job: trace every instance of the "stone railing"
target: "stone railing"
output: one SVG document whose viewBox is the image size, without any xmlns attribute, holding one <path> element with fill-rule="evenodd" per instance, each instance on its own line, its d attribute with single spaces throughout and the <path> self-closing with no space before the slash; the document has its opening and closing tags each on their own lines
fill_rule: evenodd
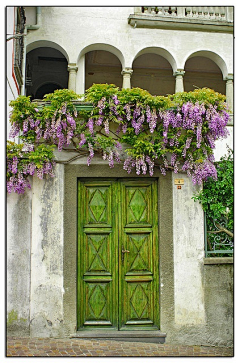
<svg viewBox="0 0 240 363">
<path fill-rule="evenodd" d="M 233 6 L 227 7 L 220 6 L 216 7 L 204 6 L 203 7 L 199 6 L 188 7 L 166 6 L 159 7 L 159 6 L 147 6 L 142 7 L 134 7 L 134 14 L 129 15 L 128 23 L 135 28 L 137 27 L 164 28 L 174 29 L 207 31 L 222 32 L 233 33 Z"/>
<path fill-rule="evenodd" d="M 226 21 L 233 21 L 231 12 L 229 12 L 227 7 L 202 7 L 198 6 L 196 7 L 141 7 L 141 13 L 148 15 L 150 14 L 156 16 L 176 17 L 195 18 L 203 19 L 207 20 Z"/>
</svg>

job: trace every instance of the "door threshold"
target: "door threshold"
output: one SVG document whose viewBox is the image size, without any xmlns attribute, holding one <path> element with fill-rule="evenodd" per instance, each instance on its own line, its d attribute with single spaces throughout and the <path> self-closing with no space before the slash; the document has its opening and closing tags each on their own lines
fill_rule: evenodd
<svg viewBox="0 0 240 363">
<path fill-rule="evenodd" d="M 130 331 L 106 330 L 93 330 L 89 331 L 77 331 L 76 334 L 72 335 L 71 338 L 90 339 L 96 339 L 111 340 L 135 342 L 156 343 L 161 343 L 161 344 L 165 343 L 166 334 L 158 330 L 146 331 L 140 331 L 134 330 Z"/>
</svg>

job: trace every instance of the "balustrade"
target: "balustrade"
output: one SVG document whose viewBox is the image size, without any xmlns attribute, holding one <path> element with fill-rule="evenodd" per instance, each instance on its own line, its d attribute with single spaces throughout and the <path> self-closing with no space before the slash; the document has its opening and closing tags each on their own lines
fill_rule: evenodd
<svg viewBox="0 0 240 363">
<path fill-rule="evenodd" d="M 164 6 L 160 7 L 156 6 L 149 7 L 142 7 L 141 9 L 143 14 L 156 16 L 173 17 L 178 17 L 190 19 L 197 18 L 206 20 L 221 21 L 232 21 L 228 15 L 227 7 L 220 6 L 218 7 L 211 7 L 207 6 L 203 7 L 199 6 L 191 7 L 175 7 L 171 6 L 169 7 Z"/>
</svg>

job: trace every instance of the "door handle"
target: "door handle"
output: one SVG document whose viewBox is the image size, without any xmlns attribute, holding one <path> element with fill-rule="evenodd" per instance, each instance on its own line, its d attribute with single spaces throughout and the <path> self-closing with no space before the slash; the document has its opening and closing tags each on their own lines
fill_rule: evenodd
<svg viewBox="0 0 240 363">
<path fill-rule="evenodd" d="M 131 251 L 124 249 L 123 245 L 122 247 L 122 252 L 121 250 L 122 254 L 122 263 L 124 260 L 124 255 L 125 253 L 129 253 Z"/>
</svg>

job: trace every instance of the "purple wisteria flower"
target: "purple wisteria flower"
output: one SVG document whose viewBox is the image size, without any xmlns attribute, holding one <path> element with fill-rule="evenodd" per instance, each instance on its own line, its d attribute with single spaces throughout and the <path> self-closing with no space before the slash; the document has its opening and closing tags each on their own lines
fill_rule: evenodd
<svg viewBox="0 0 240 363">
<path fill-rule="evenodd" d="M 104 96 L 98 103 L 97 107 L 99 108 L 99 114 L 102 115 L 103 114 L 103 110 L 105 107 L 105 103 L 106 99 Z"/>
<path fill-rule="evenodd" d="M 10 130 L 9 137 L 10 138 L 15 138 L 18 134 L 19 136 L 20 130 L 20 126 L 15 122 L 13 122 L 13 123 Z"/>
<path fill-rule="evenodd" d="M 108 134 L 109 134 L 110 130 L 109 132 L 109 123 L 108 119 L 105 119 L 104 121 L 104 125 L 105 133 Z"/>
<path fill-rule="evenodd" d="M 114 96 L 113 94 L 112 99 L 114 100 L 114 104 L 117 105 L 120 103 L 120 102 L 115 94 Z"/>
<path fill-rule="evenodd" d="M 87 124 L 88 129 L 89 127 L 89 132 L 92 134 L 94 134 L 94 122 L 92 118 L 89 118 Z"/>
<path fill-rule="evenodd" d="M 92 157 L 93 159 L 94 153 L 93 147 L 91 143 L 88 143 L 89 155 L 87 159 L 87 165 L 89 166 L 91 162 Z"/>
<path fill-rule="evenodd" d="M 122 108 L 126 111 L 126 115 L 127 121 L 130 121 L 131 119 L 131 109 L 129 104 L 127 104 Z"/>
<path fill-rule="evenodd" d="M 80 136 L 81 140 L 79 144 L 80 148 L 81 147 L 86 143 L 86 139 L 84 133 L 81 133 Z"/>
</svg>

